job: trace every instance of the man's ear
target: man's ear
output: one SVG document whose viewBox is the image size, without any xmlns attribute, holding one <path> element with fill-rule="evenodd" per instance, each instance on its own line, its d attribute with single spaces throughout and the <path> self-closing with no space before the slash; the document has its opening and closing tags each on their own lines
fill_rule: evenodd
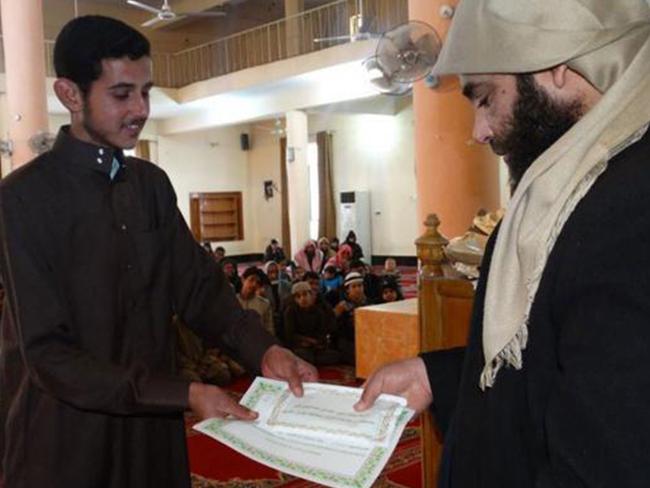
<svg viewBox="0 0 650 488">
<path fill-rule="evenodd" d="M 564 87 L 567 81 L 567 77 L 569 68 L 566 64 L 562 64 L 555 67 L 550 70 L 552 79 L 555 86 L 560 89 Z"/>
<path fill-rule="evenodd" d="M 69 79 L 65 78 L 58 78 L 54 83 L 54 90 L 57 97 L 70 113 L 77 113 L 83 110 L 84 104 L 84 96 L 77 84 Z"/>
</svg>

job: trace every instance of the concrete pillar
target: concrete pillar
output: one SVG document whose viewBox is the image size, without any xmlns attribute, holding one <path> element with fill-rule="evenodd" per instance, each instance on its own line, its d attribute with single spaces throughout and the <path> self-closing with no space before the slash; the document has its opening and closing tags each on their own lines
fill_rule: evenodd
<svg viewBox="0 0 650 488">
<path fill-rule="evenodd" d="M 46 132 L 48 128 L 44 39 L 42 0 L 1 0 L 2 24 L 4 47 L 8 119 L 8 138 L 13 142 L 13 153 L 11 157 L 11 167 L 15 168 L 31 160 L 35 155 L 29 147 L 28 140 L 39 132 Z"/>
<path fill-rule="evenodd" d="M 294 254 L 300 249 L 309 238 L 310 200 L 310 195 L 308 161 L 308 119 L 306 113 L 299 111 L 293 111 L 286 114 L 287 156 L 286 160 L 287 168 L 287 177 L 291 249 Z"/>
<path fill-rule="evenodd" d="M 299 55 L 301 51 L 301 43 L 303 42 L 301 30 L 301 19 L 293 17 L 305 10 L 304 9 L 304 0 L 284 0 L 284 10 L 286 19 L 286 29 L 285 33 L 286 37 L 286 41 L 287 57 Z M 310 38 L 307 42 L 311 42 Z"/>
<path fill-rule="evenodd" d="M 415 84 L 413 94 L 415 129 L 415 145 L 418 203 L 416 212 L 422 233 L 425 229 L 423 224 L 428 214 L 436 213 L 442 222 L 441 233 L 451 237 L 462 234 L 471 224 L 473 216 L 479 208 L 496 209 L 500 205 L 499 186 L 499 162 L 488 146 L 479 145 L 472 140 L 473 112 L 470 105 L 461 94 L 457 77 L 444 77 L 440 87 L 434 90 L 426 87 L 422 81 Z M 440 14 L 440 8 L 444 5 L 456 6 L 458 0 L 409 0 L 409 16 L 411 20 L 420 20 L 432 25 L 443 40 L 451 21 Z"/>
</svg>

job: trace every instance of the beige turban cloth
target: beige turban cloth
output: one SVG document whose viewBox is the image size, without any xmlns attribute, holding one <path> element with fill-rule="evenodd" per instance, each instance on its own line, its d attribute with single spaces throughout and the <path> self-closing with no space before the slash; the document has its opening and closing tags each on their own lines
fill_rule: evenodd
<svg viewBox="0 0 650 488">
<path fill-rule="evenodd" d="M 520 369 L 524 366 L 522 354 L 527 342 L 529 313 L 548 257 L 568 217 L 602 172 L 612 157 L 642 137 L 650 120 L 650 4 L 644 0 L 461 0 L 434 72 L 440 74 L 523 73 L 545 70 L 564 63 L 582 75 L 604 94 L 603 98 L 563 136 L 534 162 L 524 175 L 510 201 L 498 234 L 488 277 L 483 322 L 483 346 L 485 365 L 479 383 L 482 389 L 493 386 L 500 368 L 507 365 Z"/>
</svg>

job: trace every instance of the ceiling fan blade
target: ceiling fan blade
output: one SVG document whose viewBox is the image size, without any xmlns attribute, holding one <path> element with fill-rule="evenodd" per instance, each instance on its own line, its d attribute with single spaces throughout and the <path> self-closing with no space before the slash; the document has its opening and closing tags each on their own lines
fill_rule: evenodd
<svg viewBox="0 0 650 488">
<path fill-rule="evenodd" d="M 161 12 L 160 10 L 135 0 L 127 0 L 127 4 L 145 10 L 155 14 L 159 14 Z"/>
<path fill-rule="evenodd" d="M 151 27 L 163 21 L 158 17 L 154 17 L 149 20 L 141 24 L 142 27 Z"/>
<path fill-rule="evenodd" d="M 226 12 L 216 11 L 212 12 L 191 12 L 182 13 L 177 14 L 180 15 L 192 17 L 223 17 L 227 15 Z"/>
</svg>

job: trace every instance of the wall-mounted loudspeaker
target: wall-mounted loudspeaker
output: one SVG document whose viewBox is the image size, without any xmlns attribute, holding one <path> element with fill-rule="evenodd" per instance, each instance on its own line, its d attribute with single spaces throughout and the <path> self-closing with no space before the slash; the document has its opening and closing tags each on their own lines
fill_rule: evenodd
<svg viewBox="0 0 650 488">
<path fill-rule="evenodd" d="M 245 133 L 241 133 L 243 134 L 240 134 L 240 142 L 241 148 L 244 152 L 250 149 L 250 141 L 249 134 Z"/>
</svg>

